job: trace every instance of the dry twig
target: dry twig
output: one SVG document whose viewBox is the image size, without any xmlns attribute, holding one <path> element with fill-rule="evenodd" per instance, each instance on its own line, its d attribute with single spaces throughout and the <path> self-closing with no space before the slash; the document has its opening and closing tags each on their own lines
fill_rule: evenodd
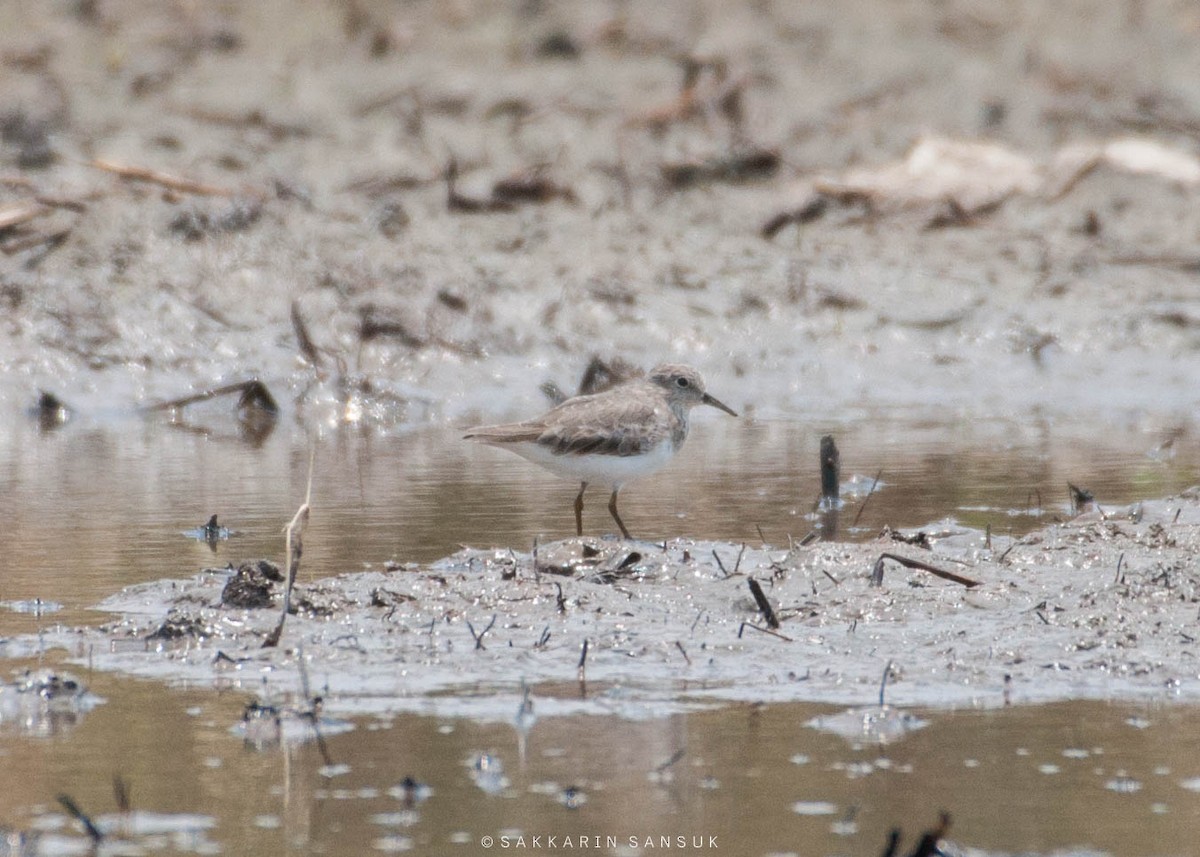
<svg viewBox="0 0 1200 857">
<path fill-rule="evenodd" d="M 287 565 L 284 590 L 279 621 L 275 629 L 268 635 L 263 644 L 264 648 L 275 647 L 280 639 L 289 609 L 292 590 L 298 573 L 302 550 L 302 532 L 309 518 L 313 474 L 315 459 L 315 444 L 311 452 L 307 487 L 305 500 L 285 529 L 285 537 Z"/>
<path fill-rule="evenodd" d="M 882 586 L 884 561 L 889 559 L 899 563 L 909 568 L 926 571 L 944 579 L 960 584 L 968 588 L 978 586 L 982 582 L 961 576 L 916 559 L 885 552 L 880 555 L 873 568 L 871 586 Z"/>
<path fill-rule="evenodd" d="M 158 171 L 150 168 L 128 165 L 105 159 L 97 158 L 90 162 L 92 167 L 115 174 L 122 178 L 155 184 L 176 192 L 202 195 L 230 197 L 236 195 L 233 190 Z"/>
</svg>

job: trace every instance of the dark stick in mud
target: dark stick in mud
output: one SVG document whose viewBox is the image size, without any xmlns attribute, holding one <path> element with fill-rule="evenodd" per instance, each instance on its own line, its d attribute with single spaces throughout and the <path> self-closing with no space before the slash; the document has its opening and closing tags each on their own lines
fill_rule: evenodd
<svg viewBox="0 0 1200 857">
<path fill-rule="evenodd" d="M 1083 511 L 1095 503 L 1095 498 L 1092 492 L 1068 482 L 1067 485 L 1071 501 L 1072 514 L 1077 514 Z"/>
<path fill-rule="evenodd" d="M 580 658 L 578 664 L 578 678 L 581 684 L 585 681 L 585 669 L 589 646 L 589 641 L 586 637 L 583 642 Z"/>
<path fill-rule="evenodd" d="M 871 587 L 882 587 L 884 561 L 889 559 L 909 568 L 926 571 L 934 575 L 970 588 L 980 585 L 980 581 L 973 580 L 953 573 L 916 559 L 890 553 L 882 553 L 874 565 L 871 580 Z"/>
<path fill-rule="evenodd" d="M 98 846 L 104 837 L 103 833 L 92 820 L 74 801 L 69 795 L 64 793 L 56 796 L 58 803 L 74 818 L 83 826 L 86 833 L 92 840 L 94 846 Z"/>
<path fill-rule="evenodd" d="M 489 623 L 482 631 L 476 634 L 472 624 L 468 619 L 467 624 L 468 628 L 475 642 L 475 650 L 485 650 L 483 643 L 483 638 L 490 629 L 495 625 L 497 618 L 497 614 L 493 614 Z"/>
<path fill-rule="evenodd" d="M 758 582 L 753 577 L 748 580 L 750 590 L 760 611 L 763 615 L 769 627 L 773 629 L 778 629 L 780 625 L 779 621 L 770 603 Z"/>
<path fill-rule="evenodd" d="M 840 453 L 832 435 L 826 435 L 821 438 L 820 451 L 821 499 L 828 502 L 836 502 L 839 497 L 840 465 Z"/>
<path fill-rule="evenodd" d="M 239 412 L 249 408 L 256 408 L 267 414 L 278 415 L 279 406 L 267 387 L 256 378 L 215 388 L 195 394 L 147 406 L 142 409 L 143 413 L 153 413 L 163 411 L 178 410 L 192 404 L 235 393 L 239 395 L 237 406 Z"/>
<path fill-rule="evenodd" d="M 821 494 L 813 505 L 813 512 L 820 512 L 820 527 L 822 539 L 830 540 L 836 539 L 839 525 L 841 502 L 839 498 L 840 488 L 840 454 L 832 435 L 826 435 L 821 438 L 819 458 L 821 486 Z"/>
<path fill-rule="evenodd" d="M 969 589 L 974 586 L 979 586 L 979 581 L 971 579 L 940 568 L 910 557 L 903 557 L 896 553 L 881 553 L 880 557 L 875 562 L 875 567 L 871 569 L 871 586 L 883 586 L 883 559 L 891 559 L 907 568 L 925 571 L 942 579 L 959 583 Z"/>
<path fill-rule="evenodd" d="M 728 578 L 731 574 L 726 570 L 720 557 L 717 553 L 715 549 L 713 549 L 712 554 L 717 564 L 721 571 L 724 578 Z"/>
<path fill-rule="evenodd" d="M 879 707 L 882 708 L 886 706 L 885 698 L 886 688 L 888 680 L 892 673 L 893 661 L 889 660 L 886 664 L 882 675 L 879 692 Z"/>
<path fill-rule="evenodd" d="M 746 628 L 752 629 L 761 633 L 767 634 L 788 642 L 794 642 L 793 638 L 789 637 L 771 629 L 761 627 L 749 622 L 742 622 L 738 631 L 737 637 L 741 639 Z"/>
<path fill-rule="evenodd" d="M 746 544 L 742 542 L 742 544 L 737 557 L 735 561 L 735 565 L 733 570 L 732 575 L 737 575 L 740 567 L 740 563 L 746 550 Z"/>
</svg>

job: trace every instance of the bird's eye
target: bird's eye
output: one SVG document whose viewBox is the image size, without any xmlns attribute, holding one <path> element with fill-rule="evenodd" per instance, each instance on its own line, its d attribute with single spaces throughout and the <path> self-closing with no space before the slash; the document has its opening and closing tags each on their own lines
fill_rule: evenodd
<svg viewBox="0 0 1200 857">
<path fill-rule="evenodd" d="M 675 380 L 678 387 L 685 388 L 691 385 L 688 379 L 684 377 L 680 377 Z"/>
</svg>

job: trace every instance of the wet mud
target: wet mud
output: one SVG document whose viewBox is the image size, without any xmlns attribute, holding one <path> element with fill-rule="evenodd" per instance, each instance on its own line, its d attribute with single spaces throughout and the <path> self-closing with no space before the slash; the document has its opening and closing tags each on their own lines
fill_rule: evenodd
<svg viewBox="0 0 1200 857">
<path fill-rule="evenodd" d="M 1093 10 L 1066 6 L 988 11 L 911 4 L 882 14 L 871 4 L 838 10 L 791 4 L 664 3 L 638 9 L 591 4 L 327 3 L 176 9 L 111 3 L 11 4 L 0 10 L 0 53 L 6 84 L 0 100 L 0 295 L 7 325 L 0 341 L 0 393 L 14 409 L 36 402 L 42 389 L 86 413 L 135 410 L 256 378 L 308 425 L 350 424 L 384 432 L 429 422 L 462 425 L 537 412 L 543 380 L 569 390 L 592 354 L 648 366 L 672 358 L 697 365 L 733 408 L 761 417 L 934 410 L 982 420 L 1017 414 L 1191 431 L 1200 363 L 1195 302 L 1199 103 L 1195 14 L 1169 2 Z"/>
<path fill-rule="evenodd" d="M 862 544 L 821 543 L 775 547 L 683 540 L 654 543 L 586 538 L 539 545 L 534 552 L 468 549 L 428 565 L 398 565 L 296 584 L 279 644 L 270 646 L 283 603 L 279 571 L 265 562 L 132 586 L 96 606 L 119 617 L 94 628 L 62 628 L 9 644 L 9 651 L 60 647 L 92 668 L 198 686 L 237 687 L 275 699 L 320 698 L 323 712 L 342 716 L 410 711 L 511 721 L 524 693 L 536 695 L 541 713 L 611 713 L 636 719 L 726 703 L 816 701 L 862 706 L 991 707 L 1082 698 L 1128 700 L 1200 700 L 1194 657 L 1197 589 L 1193 562 L 1200 545 L 1200 494 L 1192 493 L 1122 509 L 1089 509 L 1073 519 L 1012 540 L 954 526 L 893 534 Z"/>
</svg>

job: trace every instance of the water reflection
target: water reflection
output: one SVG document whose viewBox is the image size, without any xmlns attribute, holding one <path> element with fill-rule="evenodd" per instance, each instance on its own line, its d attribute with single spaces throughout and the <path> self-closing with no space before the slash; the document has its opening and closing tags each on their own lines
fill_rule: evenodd
<svg viewBox="0 0 1200 857">
<path fill-rule="evenodd" d="M 54 794 L 69 792 L 78 805 L 105 819 L 111 811 L 113 773 L 129 785 L 133 814 L 148 818 L 207 818 L 206 843 L 227 853 L 312 853 L 357 855 L 404 845 L 421 853 L 448 853 L 459 845 L 474 850 L 489 835 L 498 848 L 501 837 L 616 837 L 625 850 L 601 848 L 598 853 L 638 853 L 625 847 L 632 837 L 716 837 L 718 853 L 878 854 L 893 827 L 903 829 L 904 854 L 944 808 L 952 817 L 950 845 L 993 853 L 1044 853 L 1086 847 L 1109 853 L 1191 853 L 1200 805 L 1200 751 L 1178 738 L 1200 728 L 1200 713 L 1193 708 L 1111 706 L 1091 701 L 983 712 L 912 712 L 929 723 L 892 744 L 848 741 L 812 726 L 833 711 L 816 705 L 742 705 L 640 722 L 604 717 L 539 717 L 527 734 L 526 762 L 519 763 L 518 737 L 509 723 L 484 724 L 411 715 L 360 721 L 352 732 L 327 737 L 330 767 L 312 741 L 248 753 L 229 728 L 241 715 L 243 699 L 98 675 L 97 686 L 111 700 L 54 743 L 31 743 L 0 731 L 7 780 L 23 786 L 0 790 L 0 817 L 82 842 L 54 804 Z M 149 848 L 151 833 L 128 825 L 124 837 Z M 189 853 L 186 841 L 163 841 L 165 853 Z"/>
</svg>

